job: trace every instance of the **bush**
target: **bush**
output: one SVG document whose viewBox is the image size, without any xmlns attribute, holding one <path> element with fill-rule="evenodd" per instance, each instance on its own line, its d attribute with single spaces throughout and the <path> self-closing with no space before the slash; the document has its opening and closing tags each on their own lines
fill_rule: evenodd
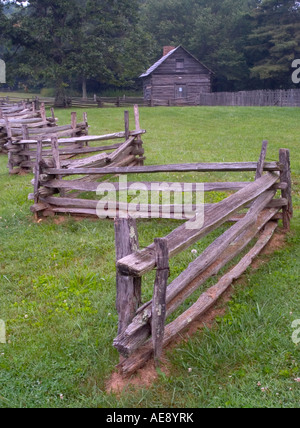
<svg viewBox="0 0 300 428">
<path fill-rule="evenodd" d="M 55 88 L 43 88 L 42 90 L 41 88 L 40 94 L 41 96 L 46 97 L 55 97 Z"/>
</svg>

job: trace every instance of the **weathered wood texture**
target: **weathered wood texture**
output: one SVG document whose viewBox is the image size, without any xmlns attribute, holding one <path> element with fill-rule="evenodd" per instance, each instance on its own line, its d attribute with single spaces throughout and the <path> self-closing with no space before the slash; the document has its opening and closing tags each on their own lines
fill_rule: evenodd
<svg viewBox="0 0 300 428">
<path fill-rule="evenodd" d="M 212 72 L 182 47 L 178 47 L 165 55 L 142 75 L 143 83 L 144 100 L 149 102 L 151 106 L 162 105 L 197 105 L 200 93 L 211 92 L 211 86 Z"/>
<path fill-rule="evenodd" d="M 117 291 L 116 306 L 119 316 L 118 331 L 120 335 L 128 326 L 132 320 L 141 302 L 141 278 L 135 278 L 121 275 L 117 272 L 116 282 L 117 284 Z M 129 218 L 125 219 L 115 219 L 115 237 L 116 259 L 117 261 L 126 255 L 138 250 L 139 246 L 137 229 L 135 220 Z"/>
<path fill-rule="evenodd" d="M 165 165 L 143 166 L 137 163 L 142 156 L 140 149 L 142 145 L 138 111 L 135 107 L 135 131 L 130 131 L 128 113 L 124 115 L 125 131 L 121 134 L 125 141 L 120 145 L 113 145 L 114 152 L 107 154 L 107 150 L 91 157 L 76 159 L 62 159 L 57 139 L 52 139 L 52 165 L 42 159 L 44 143 L 40 139 L 36 162 L 38 177 L 34 182 L 34 194 L 29 197 L 35 201 L 32 211 L 37 215 L 51 216 L 57 213 L 64 213 L 115 219 L 116 253 L 116 280 L 117 288 L 116 305 L 119 316 L 118 334 L 113 345 L 126 360 L 120 362 L 120 368 L 128 374 L 140 367 L 153 354 L 157 367 L 161 358 L 162 350 L 172 339 L 212 305 L 236 278 L 243 274 L 254 258 L 269 241 L 277 226 L 276 221 L 282 218 L 287 229 L 293 213 L 289 150 L 281 149 L 279 162 L 266 162 L 267 142 L 263 141 L 259 162 Z M 182 196 L 187 189 L 196 192 L 225 191 L 231 193 L 217 204 L 194 203 L 190 205 L 190 211 L 184 219 L 189 219 L 164 238 L 156 239 L 153 244 L 141 250 L 138 246 L 136 220 L 128 202 L 128 191 L 133 190 L 147 193 L 152 190 L 164 193 L 172 191 Z M 234 171 L 255 172 L 254 182 L 206 183 L 202 186 L 197 183 L 175 183 L 143 182 L 133 183 L 122 179 L 116 184 L 106 180 L 116 174 L 170 172 L 175 171 L 189 172 Z M 176 278 L 168 286 L 169 260 L 229 221 L 234 223 L 211 244 Z M 203 294 L 195 304 L 166 327 L 165 320 L 212 277 L 218 274 L 228 263 L 233 261 L 257 236 L 264 227 L 266 227 L 251 251 L 209 291 Z M 113 205 L 106 199 L 101 206 L 103 213 L 99 214 L 99 200 L 80 198 L 69 192 L 91 192 L 103 195 L 110 190 L 124 195 Z M 142 277 L 155 268 L 157 269 L 152 300 L 141 306 L 141 291 Z M 160 219 L 165 212 L 160 204 L 152 204 L 145 201 L 134 205 L 144 219 L 154 211 Z M 164 206 L 169 210 L 165 218 L 174 218 L 180 207 L 174 196 L 174 202 Z M 276 198 L 277 190 L 281 190 L 281 198 Z M 102 178 L 106 181 L 101 183 L 93 181 Z M 116 138 L 116 134 L 109 134 L 109 139 Z M 74 138 L 69 142 L 74 145 Z"/>
<path fill-rule="evenodd" d="M 155 239 L 156 255 L 156 264 L 157 266 L 156 277 L 154 285 L 154 289 L 152 305 L 152 334 L 154 353 L 154 357 L 156 366 L 159 366 L 160 359 L 162 354 L 163 347 L 164 333 L 166 314 L 166 292 L 169 273 L 169 263 L 168 244 L 166 239 L 162 238 Z"/>
<path fill-rule="evenodd" d="M 287 184 L 287 188 L 282 190 L 282 197 L 287 200 L 287 206 L 283 208 L 283 223 L 285 229 L 290 230 L 290 222 L 293 215 L 292 189 L 291 167 L 290 162 L 290 154 L 289 150 L 285 149 L 281 149 L 279 154 L 280 162 L 283 166 L 283 170 L 281 172 L 280 181 Z"/>
<path fill-rule="evenodd" d="M 125 167 L 129 170 L 136 165 L 141 165 L 144 160 L 144 152 L 141 136 L 146 132 L 140 128 L 138 107 L 134 107 L 136 130 L 130 132 L 129 114 L 127 110 L 124 115 L 124 123 L 125 131 L 103 135 L 93 136 L 78 136 L 60 139 L 56 137 L 42 139 L 43 147 L 42 153 L 43 159 L 41 166 L 43 172 L 40 176 L 39 195 L 41 199 L 34 204 L 45 203 L 45 210 L 38 210 L 39 214 L 48 216 L 58 213 L 74 214 L 92 216 L 97 216 L 97 205 L 95 201 L 84 199 L 78 201 L 74 192 L 87 191 L 97 192 L 100 183 L 93 183 L 93 181 L 107 178 L 106 169 Z M 35 153 L 36 140 L 23 140 L 18 142 L 12 143 L 12 147 L 17 151 L 19 156 L 30 156 Z M 113 144 L 103 145 L 105 141 L 125 138 L 124 142 Z M 78 126 L 76 115 L 72 114 L 71 124 L 73 131 Z M 66 179 L 76 171 L 77 176 L 84 175 L 76 180 Z M 91 142 L 95 145 L 99 141 L 100 147 L 88 147 L 84 145 Z M 20 164 L 26 166 L 31 164 L 27 159 Z M 71 191 L 71 200 L 67 203 L 65 199 Z M 60 197 L 54 199 L 53 195 L 58 193 Z M 50 169 L 56 173 L 48 174 Z M 51 196 L 51 203 L 46 199 Z M 37 211 L 33 205 L 32 212 Z M 81 155 L 91 155 L 85 158 Z M 33 151 L 28 149 L 33 146 Z M 81 174 L 82 169 L 86 172 Z"/>
<path fill-rule="evenodd" d="M 268 146 L 268 141 L 263 141 L 261 153 L 259 161 L 257 167 L 256 173 L 256 177 L 254 178 L 259 179 L 263 174 L 265 161 L 266 159 L 267 150 Z"/>
<path fill-rule="evenodd" d="M 42 141 L 44 147 L 44 138 L 48 138 L 47 142 L 45 146 L 50 145 L 53 137 L 80 137 L 88 134 L 88 124 L 84 114 L 84 121 L 80 123 L 77 122 L 77 113 L 71 113 L 71 122 L 69 125 L 57 126 L 57 119 L 55 119 L 53 110 L 51 118 L 46 118 L 45 108 L 41 109 L 42 122 L 36 123 L 11 122 L 5 127 L 9 129 L 8 140 L 5 147 L 9 154 L 10 162 L 10 173 L 14 173 L 14 168 L 30 170 L 33 168 L 37 154 L 37 140 Z M 43 159 L 45 160 L 52 156 L 52 152 L 43 151 Z M 82 145 L 79 143 L 78 145 L 68 146 L 68 148 L 81 149 Z M 58 144 L 65 148 L 66 142 L 62 139 Z M 70 154 L 66 154 L 66 158 L 74 156 L 72 152 Z"/>
<path fill-rule="evenodd" d="M 239 191 L 233 195 L 217 204 L 217 206 L 209 209 L 206 214 L 204 219 L 196 217 L 178 228 L 166 237 L 168 242 L 170 258 L 187 248 L 198 240 L 225 223 L 232 215 L 236 213 L 249 203 L 255 199 L 276 183 L 279 177 L 275 174 L 269 173 Z M 155 257 L 154 244 L 137 253 L 124 258 L 118 262 L 118 269 L 124 274 L 136 276 L 142 276 L 155 267 Z M 201 227 L 197 226 L 201 223 Z"/>
<path fill-rule="evenodd" d="M 166 298 L 167 308 L 167 316 L 171 315 L 178 307 L 212 276 L 216 275 L 222 268 L 239 254 L 251 241 L 266 223 L 274 217 L 277 213 L 279 209 L 268 209 L 259 214 L 256 223 L 246 227 L 246 222 L 233 229 L 230 229 L 208 248 L 181 274 L 168 286 Z M 114 345 L 122 355 L 127 356 L 131 355 L 148 337 L 150 333 L 149 323 L 152 317 L 151 302 L 148 302 L 139 309 L 136 316 L 123 334 L 118 336 L 114 341 Z M 231 244 L 221 247 L 220 251 L 214 252 L 218 244 L 224 240 Z M 242 232 L 236 237 L 238 229 Z"/>
<path fill-rule="evenodd" d="M 272 222 L 266 225 L 265 230 L 259 238 L 258 242 L 242 260 L 230 271 L 221 278 L 216 285 L 212 287 L 200 296 L 196 303 L 183 313 L 175 320 L 166 326 L 164 336 L 163 347 L 165 347 L 174 339 L 216 303 L 221 296 L 235 280 L 239 278 L 250 266 L 254 258 L 258 255 L 271 239 L 277 226 L 277 222 Z M 123 361 L 119 366 L 120 370 L 127 375 L 132 374 L 143 366 L 153 354 L 153 345 L 151 340 L 150 340 L 133 355 L 129 358 Z"/>
<path fill-rule="evenodd" d="M 245 272 L 255 258 L 270 240 L 277 226 L 277 218 L 283 218 L 284 226 L 288 226 L 293 213 L 292 206 L 290 160 L 288 150 L 280 149 L 280 161 L 278 165 L 281 174 L 270 172 L 264 173 L 267 148 L 268 143 L 264 140 L 259 161 L 256 165 L 255 182 L 243 185 L 235 194 L 230 196 L 220 203 L 210 206 L 205 206 L 203 223 L 197 228 L 189 228 L 191 220 L 176 229 L 163 240 L 169 251 L 169 257 L 174 256 L 221 225 L 231 216 L 236 216 L 236 223 L 227 230 L 218 238 L 184 271 L 168 285 L 162 301 L 166 304 L 166 318 L 181 306 L 184 302 L 188 298 L 211 277 L 217 275 L 223 268 L 243 251 L 264 227 L 266 227 L 253 247 L 241 261 L 206 292 L 190 308 L 164 328 L 164 336 L 163 343 L 159 342 L 159 348 L 156 341 L 156 323 L 157 289 L 154 288 L 153 299 L 139 308 L 132 321 L 123 332 L 114 339 L 114 346 L 125 359 L 119 366 L 123 373 L 130 374 L 138 369 L 153 355 L 156 362 L 164 347 L 174 338 L 213 305 L 230 285 Z M 143 275 L 158 266 L 158 252 L 157 241 L 149 247 L 131 254 L 117 262 L 117 269 L 120 274 L 131 275 L 135 278 Z M 249 205 L 249 209 L 246 214 L 238 215 L 238 210 Z M 278 189 L 282 191 L 282 199 L 274 199 Z M 282 216 L 277 215 L 280 209 L 284 209 Z"/>
<path fill-rule="evenodd" d="M 132 174 L 149 173 L 176 172 L 218 172 L 251 171 L 255 172 L 257 169 L 257 162 L 237 162 L 235 163 L 209 163 L 187 164 L 158 165 L 129 168 L 117 168 L 109 167 L 101 170 L 95 169 L 93 171 L 89 171 L 83 168 L 73 171 L 71 169 L 68 173 L 69 175 L 86 174 L 88 173 L 93 174 L 127 174 L 134 173 Z M 281 165 L 277 162 L 269 162 L 264 164 L 264 171 L 281 171 Z M 45 173 L 51 175 L 63 174 L 63 171 L 50 168 L 45 170 Z"/>
<path fill-rule="evenodd" d="M 17 139 L 28 137 L 31 133 L 40 134 L 39 129 L 51 129 L 56 126 L 57 119 L 54 117 L 46 117 L 45 105 L 41 103 L 40 110 L 36 110 L 34 103 L 21 103 L 21 105 L 7 106 L 0 106 L 0 151 L 7 153 L 9 149 L 6 145 Z M 10 162 L 13 166 L 13 160 L 11 157 Z"/>
</svg>

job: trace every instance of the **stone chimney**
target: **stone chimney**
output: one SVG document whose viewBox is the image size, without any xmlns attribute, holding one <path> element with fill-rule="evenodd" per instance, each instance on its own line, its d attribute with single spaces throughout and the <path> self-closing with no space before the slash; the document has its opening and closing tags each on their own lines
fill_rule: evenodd
<svg viewBox="0 0 300 428">
<path fill-rule="evenodd" d="M 167 55 L 170 51 L 174 50 L 176 48 L 173 46 L 164 46 L 163 49 L 163 56 Z"/>
</svg>

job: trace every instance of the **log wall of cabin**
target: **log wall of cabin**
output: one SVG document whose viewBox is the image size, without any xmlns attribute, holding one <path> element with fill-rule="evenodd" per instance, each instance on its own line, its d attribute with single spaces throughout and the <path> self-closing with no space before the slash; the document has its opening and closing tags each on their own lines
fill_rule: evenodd
<svg viewBox="0 0 300 428">
<path fill-rule="evenodd" d="M 144 95 L 145 99 L 150 100 L 151 98 L 159 100 L 165 100 L 179 99 L 177 88 L 182 87 L 184 95 L 182 98 L 187 98 L 196 97 L 201 93 L 211 93 L 211 72 L 183 49 L 179 49 L 163 62 L 151 75 L 144 79 Z"/>
</svg>

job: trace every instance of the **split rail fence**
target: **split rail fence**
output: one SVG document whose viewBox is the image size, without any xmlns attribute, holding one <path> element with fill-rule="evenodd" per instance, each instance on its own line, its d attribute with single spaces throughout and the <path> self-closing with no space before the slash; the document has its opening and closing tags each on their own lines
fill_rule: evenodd
<svg viewBox="0 0 300 428">
<path fill-rule="evenodd" d="M 31 171 L 35 164 L 37 156 L 37 142 L 41 139 L 43 147 L 43 154 L 46 159 L 51 153 L 48 149 L 51 144 L 51 138 L 60 138 L 59 143 L 61 150 L 65 150 L 64 158 L 67 159 L 76 155 L 76 150 L 81 148 L 85 142 L 76 142 L 72 143 L 72 138 L 78 138 L 88 136 L 88 125 L 87 114 L 83 113 L 83 122 L 77 122 L 77 113 L 71 113 L 71 123 L 67 125 L 58 126 L 53 109 L 51 109 L 52 114 L 52 118 L 45 118 L 45 111 L 42 116 L 46 119 L 38 123 L 31 123 L 25 120 L 18 123 L 18 127 L 12 127 L 15 126 L 13 122 L 7 122 L 6 129 L 8 137 L 8 141 L 4 146 L 8 153 L 8 163 L 9 173 L 12 174 L 20 171 L 20 169 Z M 65 139 L 71 137 L 68 141 Z M 74 154 L 72 151 L 74 148 Z"/>
<path fill-rule="evenodd" d="M 134 106 L 135 120 L 135 130 L 130 131 L 129 112 L 124 113 L 125 131 L 116 132 L 110 134 L 58 139 L 54 137 L 50 140 L 22 141 L 26 145 L 34 144 L 37 148 L 36 152 L 35 177 L 33 181 L 34 193 L 29 195 L 30 200 L 35 200 L 31 210 L 37 216 L 52 216 L 56 214 L 66 214 L 97 217 L 97 206 L 98 202 L 94 199 L 87 199 L 87 192 L 95 197 L 100 181 L 117 174 L 113 170 L 124 167 L 128 171 L 135 167 L 143 165 L 145 161 L 143 143 L 141 136 L 147 131 L 140 129 L 138 106 Z M 124 140 L 120 142 L 111 144 L 111 140 Z M 45 143 L 50 145 L 50 149 L 44 150 Z M 65 159 L 65 156 L 72 156 L 73 159 Z M 85 197 L 79 197 L 84 191 Z M 93 143 L 91 147 L 86 144 Z M 82 155 L 92 155 L 86 157 Z"/>
<path fill-rule="evenodd" d="M 107 180 L 114 175 L 167 173 L 174 172 L 254 172 L 256 179 L 252 182 L 227 182 L 205 183 L 200 190 L 205 192 L 218 191 L 229 192 L 229 196 L 217 204 L 203 204 L 201 210 L 198 204 L 190 206 L 188 212 L 182 207 L 169 203 L 166 207 L 144 203 L 138 203 L 134 212 L 127 201 L 110 203 L 105 201 L 103 217 L 115 219 L 116 271 L 116 306 L 119 318 L 118 335 L 113 342 L 121 357 L 119 368 L 122 373 L 131 374 L 138 370 L 152 357 L 159 366 L 163 349 L 193 322 L 214 305 L 231 284 L 243 274 L 270 240 L 278 226 L 278 221 L 282 219 L 285 230 L 289 229 L 293 213 L 290 156 L 288 149 L 280 149 L 279 162 L 266 162 L 267 144 L 264 140 L 259 162 L 209 163 L 146 166 L 130 151 L 141 147 L 141 136 L 144 131 L 140 129 L 138 115 L 136 115 L 136 130 L 131 132 L 125 115 L 125 133 L 112 134 L 103 138 L 125 138 L 125 143 L 120 144 L 111 155 L 104 154 L 103 164 L 85 165 L 77 163 L 76 167 L 62 163 L 57 148 L 57 140 L 52 140 L 53 163 L 50 167 L 42 159 L 42 143 L 38 143 L 38 154 L 35 172 L 34 193 L 29 197 L 35 201 L 31 209 L 36 215 L 72 214 L 97 217 L 99 200 L 92 199 L 74 198 L 74 192 L 97 192 L 99 184 L 98 179 Z M 179 254 L 227 222 L 233 224 L 219 237 L 183 272 L 168 285 L 170 259 Z M 164 238 L 157 239 L 146 248 L 140 250 L 137 228 L 137 218 L 154 218 L 186 219 L 184 223 Z M 129 183 L 124 179 L 117 183 L 107 182 L 115 191 L 142 191 L 177 192 L 183 194 L 186 183 L 171 183 L 143 182 Z M 175 319 L 167 324 L 166 320 L 197 290 L 210 278 L 215 276 L 238 256 L 243 258 L 218 280 L 216 284 L 202 294 L 194 304 Z M 157 270 L 152 300 L 142 305 L 142 277 L 152 270 Z M 189 188 L 198 193 L 197 183 L 189 183 Z M 125 167 L 119 164 L 126 161 L 129 165 Z"/>
<path fill-rule="evenodd" d="M 36 103 L 29 103 L 23 102 L 15 105 L 5 104 L 0 104 L 0 152 L 7 153 L 8 149 L 4 146 L 9 142 L 19 138 L 26 132 L 41 132 L 37 131 L 46 128 L 51 128 L 56 126 L 57 120 L 52 113 L 52 117 L 47 118 L 44 104 L 41 104 L 40 109 L 36 109 Z"/>
<path fill-rule="evenodd" d="M 122 357 L 118 367 L 123 374 L 132 374 L 144 365 L 152 356 L 158 366 L 163 349 L 182 332 L 216 303 L 229 286 L 245 272 L 255 258 L 269 242 L 278 225 L 278 220 L 282 219 L 286 229 L 290 228 L 290 220 L 293 213 L 292 204 L 290 163 L 289 150 L 281 149 L 279 162 L 265 162 L 267 142 L 264 142 L 259 163 L 204 164 L 156 167 L 145 167 L 134 172 L 183 171 L 207 172 L 216 171 L 256 171 L 256 178 L 254 182 L 246 183 L 205 183 L 205 191 L 210 191 L 220 187 L 227 191 L 238 190 L 217 204 L 205 206 L 202 226 L 195 227 L 199 213 L 164 238 L 157 239 L 147 248 L 139 250 L 138 236 L 135 218 L 116 218 L 115 223 L 115 235 L 117 262 L 117 298 L 116 305 L 119 316 L 118 335 L 114 341 L 114 345 Z M 169 271 L 169 259 L 180 253 L 228 221 L 235 223 L 218 238 L 182 273 L 168 285 Z M 253 247 L 242 258 L 235 267 L 230 269 L 216 284 L 202 294 L 193 305 L 174 320 L 166 325 L 166 320 L 189 297 L 210 278 L 218 274 L 220 270 L 242 253 L 251 242 Z M 151 270 L 156 270 L 153 299 L 142 305 L 142 277 Z M 281 190 L 281 198 L 276 198 L 277 190 Z M 246 213 L 239 212 L 248 208 Z"/>
</svg>

